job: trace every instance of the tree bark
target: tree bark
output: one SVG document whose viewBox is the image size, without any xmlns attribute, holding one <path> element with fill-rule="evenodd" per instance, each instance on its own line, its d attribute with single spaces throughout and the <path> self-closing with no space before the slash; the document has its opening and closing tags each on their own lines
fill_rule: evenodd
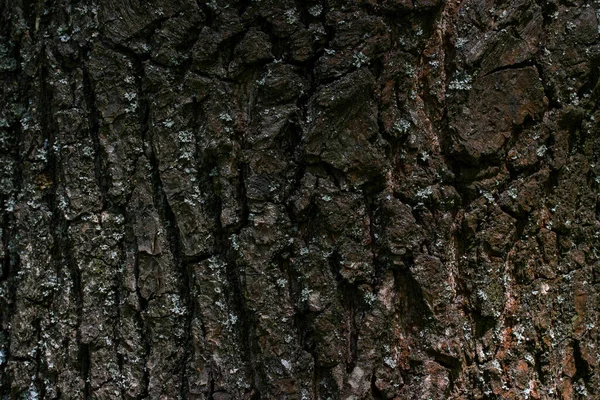
<svg viewBox="0 0 600 400">
<path fill-rule="evenodd" d="M 254 0 L 170 0 L 0 0 L 0 261 L 0 398 L 13 399 L 570 399 L 599 398 L 600 158 L 599 118 L 600 12 L 597 2 L 552 0 L 497 2 L 490 0 Z"/>
</svg>

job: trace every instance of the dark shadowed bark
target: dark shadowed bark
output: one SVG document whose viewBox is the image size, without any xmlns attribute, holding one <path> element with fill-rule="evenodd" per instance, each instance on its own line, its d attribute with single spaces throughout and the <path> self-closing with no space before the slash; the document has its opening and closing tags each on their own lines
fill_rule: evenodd
<svg viewBox="0 0 600 400">
<path fill-rule="evenodd" d="M 600 398 L 599 300 L 600 279 L 600 142 L 599 131 L 600 3 L 581 0 L 350 0 L 138 0 L 0 0 L 0 399 L 563 399 Z"/>
</svg>

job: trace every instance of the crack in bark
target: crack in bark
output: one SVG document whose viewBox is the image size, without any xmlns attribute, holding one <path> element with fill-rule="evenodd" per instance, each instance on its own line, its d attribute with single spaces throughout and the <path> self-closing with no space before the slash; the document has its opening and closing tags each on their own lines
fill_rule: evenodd
<svg viewBox="0 0 600 400">
<path fill-rule="evenodd" d="M 87 67 L 84 62 L 82 66 L 83 76 L 83 89 L 88 116 L 87 117 L 88 127 L 94 150 L 94 154 L 95 174 L 98 187 L 100 191 L 101 197 L 102 210 L 106 210 L 109 206 L 108 187 L 108 180 L 109 176 L 105 173 L 103 151 L 100 141 L 99 134 L 99 114 L 96 106 L 94 90 Z"/>
</svg>

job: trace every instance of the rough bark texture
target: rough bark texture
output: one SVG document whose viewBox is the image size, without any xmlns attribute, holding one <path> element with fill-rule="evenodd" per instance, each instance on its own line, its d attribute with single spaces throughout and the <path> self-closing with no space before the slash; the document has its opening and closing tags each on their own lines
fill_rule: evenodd
<svg viewBox="0 0 600 400">
<path fill-rule="evenodd" d="M 599 345 L 600 149 L 599 128 L 600 4 L 596 1 L 386 0 L 326 1 L 274 0 L 148 0 L 2 0 L 0 11 L 0 261 L 0 397 L 10 399 L 393 399 L 559 399 L 600 398 Z"/>
</svg>

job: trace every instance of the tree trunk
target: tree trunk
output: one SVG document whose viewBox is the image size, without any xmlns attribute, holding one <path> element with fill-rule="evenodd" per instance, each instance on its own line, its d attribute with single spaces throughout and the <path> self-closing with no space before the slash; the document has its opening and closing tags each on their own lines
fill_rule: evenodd
<svg viewBox="0 0 600 400">
<path fill-rule="evenodd" d="M 556 399 L 599 398 L 600 178 L 599 118 L 600 14 L 597 2 L 572 1 L 412 0 L 303 1 L 283 0 L 147 0 L 0 0 L 0 261 L 0 397 L 5 399 Z"/>
</svg>

